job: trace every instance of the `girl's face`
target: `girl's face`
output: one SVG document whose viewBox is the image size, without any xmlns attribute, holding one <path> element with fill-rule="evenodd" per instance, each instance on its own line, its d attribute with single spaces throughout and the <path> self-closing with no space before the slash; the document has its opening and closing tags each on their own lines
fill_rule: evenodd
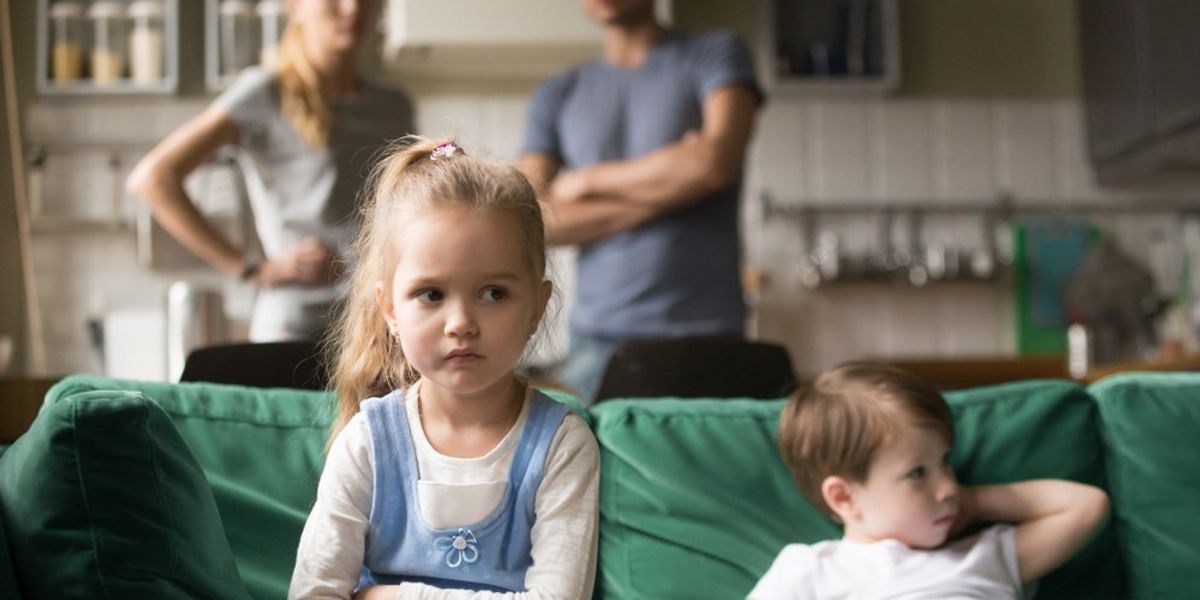
<svg viewBox="0 0 1200 600">
<path fill-rule="evenodd" d="M 346 52 L 354 50 L 358 45 L 366 31 L 367 26 L 375 16 L 377 0 L 289 0 L 290 18 L 300 24 L 305 38 L 309 46 L 336 52 Z"/>
<path fill-rule="evenodd" d="M 851 516 L 842 515 L 846 526 L 846 540 L 869 542 L 891 539 L 900 541 L 913 548 L 932 548 L 941 545 L 947 537 L 958 511 L 956 479 L 947 462 L 949 446 L 941 436 L 930 430 L 909 427 L 903 434 L 880 449 L 872 463 L 865 483 L 849 483 L 854 506 Z"/>
<path fill-rule="evenodd" d="M 473 209 L 445 209 L 419 215 L 397 235 L 398 264 L 390 281 L 382 282 L 376 292 L 389 326 L 398 333 L 403 354 L 423 379 L 423 390 L 431 386 L 460 398 L 511 392 L 512 371 L 539 322 L 551 292 L 551 284 L 530 270 L 523 253 L 523 238 L 517 218 L 507 214 Z"/>
</svg>

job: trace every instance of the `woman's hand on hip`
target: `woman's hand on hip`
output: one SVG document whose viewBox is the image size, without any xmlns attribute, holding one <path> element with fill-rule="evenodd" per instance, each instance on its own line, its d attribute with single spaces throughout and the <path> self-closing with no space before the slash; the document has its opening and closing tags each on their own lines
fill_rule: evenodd
<svg viewBox="0 0 1200 600">
<path fill-rule="evenodd" d="M 276 287 L 290 285 L 321 287 L 332 285 L 341 274 L 342 268 L 336 253 L 315 236 L 304 240 L 287 252 L 263 262 L 255 282 L 265 287 Z"/>
</svg>

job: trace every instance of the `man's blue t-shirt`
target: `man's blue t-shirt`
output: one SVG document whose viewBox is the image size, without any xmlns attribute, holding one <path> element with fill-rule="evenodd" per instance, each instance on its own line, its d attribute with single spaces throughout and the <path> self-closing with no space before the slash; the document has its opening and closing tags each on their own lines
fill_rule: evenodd
<svg viewBox="0 0 1200 600">
<path fill-rule="evenodd" d="M 586 335 L 619 338 L 743 332 L 745 310 L 740 286 L 739 179 L 712 196 L 633 228 L 581 247 L 578 260 L 577 303 L 571 319 L 572 330 Z M 600 58 L 543 82 L 533 97 L 522 151 L 557 156 L 566 171 L 601 163 L 635 158 L 680 140 L 687 131 L 701 129 L 703 101 L 721 86 L 747 84 L 759 95 L 751 55 L 734 33 L 724 30 L 694 35 L 671 30 L 637 68 L 619 68 Z"/>
</svg>

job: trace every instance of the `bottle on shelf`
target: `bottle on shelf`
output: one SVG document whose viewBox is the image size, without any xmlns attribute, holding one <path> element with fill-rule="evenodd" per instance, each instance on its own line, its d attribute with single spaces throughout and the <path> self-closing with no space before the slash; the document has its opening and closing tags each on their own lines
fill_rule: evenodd
<svg viewBox="0 0 1200 600">
<path fill-rule="evenodd" d="M 282 0 L 261 0 L 256 9 L 261 25 L 261 48 L 259 60 L 264 67 L 270 68 L 275 66 L 278 53 L 278 49 L 287 21 L 287 16 Z"/>
<path fill-rule="evenodd" d="M 116 83 L 123 78 L 125 57 L 125 22 L 126 16 L 125 5 L 121 2 L 110 0 L 102 0 L 91 4 L 87 14 L 92 23 L 94 33 L 91 57 L 91 75 L 93 83 L 100 85 L 110 85 Z"/>
<path fill-rule="evenodd" d="M 130 67 L 131 77 L 134 82 L 141 85 L 152 85 L 161 82 L 164 76 L 163 43 L 164 21 L 164 7 L 161 0 L 138 0 L 129 4 L 128 13 L 133 25 L 129 41 Z"/>
<path fill-rule="evenodd" d="M 226 77 L 234 77 L 243 69 L 256 63 L 258 57 L 257 44 L 257 25 L 255 21 L 254 4 L 246 0 L 222 0 L 219 11 L 220 21 L 220 56 L 221 76 Z"/>
<path fill-rule="evenodd" d="M 52 5 L 49 12 L 53 25 L 53 35 L 51 47 L 51 77 L 55 84 L 68 84 L 77 80 L 82 76 L 83 64 L 83 26 L 84 10 L 81 2 L 61 1 Z"/>
</svg>

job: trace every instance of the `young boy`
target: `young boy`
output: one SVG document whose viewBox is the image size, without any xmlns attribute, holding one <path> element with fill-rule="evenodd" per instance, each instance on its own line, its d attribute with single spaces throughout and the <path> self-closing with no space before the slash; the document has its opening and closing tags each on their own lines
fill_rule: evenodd
<svg viewBox="0 0 1200 600">
<path fill-rule="evenodd" d="M 946 459 L 954 440 L 952 415 L 942 396 L 905 372 L 875 364 L 846 364 L 821 374 L 810 388 L 794 394 L 781 415 L 779 449 L 802 491 L 815 505 L 844 525 L 844 538 L 810 545 L 787 545 L 747 598 L 751 600 L 785 600 L 875 597 L 983 598 L 1023 598 L 1023 586 L 1060 566 L 1096 533 L 1107 518 L 1108 498 L 1096 487 L 1060 480 L 1038 480 L 973 487 L 959 487 Z M 974 520 L 1005 523 L 956 541 L 952 536 Z"/>
</svg>

